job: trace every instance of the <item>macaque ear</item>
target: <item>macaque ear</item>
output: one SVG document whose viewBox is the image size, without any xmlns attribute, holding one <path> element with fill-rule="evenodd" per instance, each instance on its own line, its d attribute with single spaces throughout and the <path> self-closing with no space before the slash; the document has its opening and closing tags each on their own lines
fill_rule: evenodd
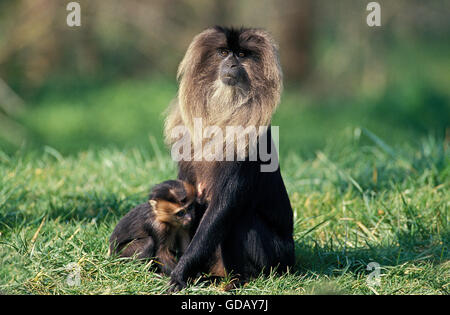
<svg viewBox="0 0 450 315">
<path fill-rule="evenodd" d="M 156 210 L 157 201 L 153 199 L 152 199 L 150 200 L 149 201 L 149 202 L 151 206 L 153 209 L 154 210 Z"/>
</svg>

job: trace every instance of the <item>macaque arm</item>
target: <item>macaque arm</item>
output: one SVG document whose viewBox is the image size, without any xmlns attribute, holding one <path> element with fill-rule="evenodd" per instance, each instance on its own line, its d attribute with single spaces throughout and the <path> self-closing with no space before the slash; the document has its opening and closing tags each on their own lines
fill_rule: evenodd
<svg viewBox="0 0 450 315">
<path fill-rule="evenodd" d="M 206 263 L 211 256 L 213 256 L 217 247 L 225 238 L 231 226 L 238 218 L 239 211 L 245 211 L 237 205 L 245 205 L 245 198 L 248 194 L 248 190 L 253 186 L 249 184 L 250 179 L 249 174 L 242 174 L 240 166 L 235 164 L 226 164 L 227 168 L 220 170 L 220 177 L 213 186 L 212 197 L 207 209 L 191 242 L 172 273 L 171 278 L 172 290 L 175 291 L 184 287 L 188 278 L 196 275 Z"/>
<path fill-rule="evenodd" d="M 167 275 L 170 275 L 172 271 L 175 267 L 176 265 L 176 261 L 174 256 L 170 251 L 169 249 L 164 247 L 164 248 L 159 249 L 157 252 L 157 261 L 162 272 Z"/>
</svg>

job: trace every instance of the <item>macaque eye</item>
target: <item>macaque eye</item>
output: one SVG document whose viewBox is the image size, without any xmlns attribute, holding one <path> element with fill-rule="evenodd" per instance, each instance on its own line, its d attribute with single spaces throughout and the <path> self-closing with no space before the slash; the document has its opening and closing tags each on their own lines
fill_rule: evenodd
<svg viewBox="0 0 450 315">
<path fill-rule="evenodd" d="M 177 217 L 184 217 L 182 216 L 186 215 L 187 212 L 186 209 L 183 209 L 179 211 L 175 214 Z"/>
<path fill-rule="evenodd" d="M 238 53 L 238 56 L 241 58 L 245 57 L 247 55 L 242 51 Z"/>
<path fill-rule="evenodd" d="M 223 57 L 227 57 L 229 53 L 230 52 L 226 49 L 222 49 L 224 48 L 220 49 L 219 50 L 219 54 Z"/>
</svg>

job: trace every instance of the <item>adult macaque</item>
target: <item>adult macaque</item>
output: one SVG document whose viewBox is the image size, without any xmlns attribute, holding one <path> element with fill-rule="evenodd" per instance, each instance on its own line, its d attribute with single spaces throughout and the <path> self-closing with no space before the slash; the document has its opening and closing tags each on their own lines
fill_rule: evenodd
<svg viewBox="0 0 450 315">
<path fill-rule="evenodd" d="M 293 218 L 291 205 L 278 167 L 272 172 L 262 172 L 263 159 L 250 160 L 247 155 L 243 160 L 236 155 L 234 161 L 212 161 L 196 156 L 189 160 L 180 160 L 178 178 L 204 190 L 202 193 L 208 205 L 190 244 L 171 273 L 171 287 L 174 292 L 185 287 L 188 279 L 203 271 L 208 273 L 211 257 L 221 257 L 226 273 L 231 273 L 245 279 L 258 275 L 262 272 L 269 273 L 273 267 L 282 272 L 294 265 Z M 258 29 L 238 29 L 215 27 L 204 31 L 193 39 L 178 69 L 179 90 L 178 97 L 169 110 L 165 128 L 167 142 L 173 146 L 181 137 L 173 137 L 175 128 L 182 126 L 187 130 L 184 139 L 191 141 L 193 146 L 200 141 L 225 151 L 229 144 L 220 137 L 204 140 L 196 139 L 193 128 L 195 119 L 201 118 L 204 126 L 218 126 L 224 133 L 227 126 L 255 127 L 259 131 L 261 126 L 266 126 L 266 130 L 257 141 L 247 141 L 245 153 L 262 145 L 272 150 L 270 125 L 272 115 L 279 102 L 282 85 L 282 77 L 276 44 L 266 31 Z"/>
</svg>

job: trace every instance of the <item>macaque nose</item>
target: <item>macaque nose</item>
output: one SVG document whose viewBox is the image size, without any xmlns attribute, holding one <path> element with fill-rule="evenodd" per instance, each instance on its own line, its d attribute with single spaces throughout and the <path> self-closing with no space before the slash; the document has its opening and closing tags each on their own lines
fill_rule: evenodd
<svg viewBox="0 0 450 315">
<path fill-rule="evenodd" d="M 239 65 L 239 62 L 233 55 L 229 61 L 228 66 L 229 64 L 229 69 L 237 69 Z"/>
<path fill-rule="evenodd" d="M 232 86 L 238 83 L 240 76 L 240 68 L 238 63 L 236 62 L 232 62 L 232 61 L 228 63 L 222 68 L 221 74 L 221 78 L 223 82 L 224 83 Z"/>
<path fill-rule="evenodd" d="M 234 86 L 238 85 L 244 90 L 248 88 L 248 78 L 247 74 L 243 65 L 240 61 L 235 54 L 230 54 L 223 62 L 220 69 L 220 78 L 223 83 L 229 86 Z"/>
<path fill-rule="evenodd" d="M 184 219 L 183 225 L 187 226 L 191 224 L 192 220 L 192 217 L 190 215 L 186 215 Z"/>
<path fill-rule="evenodd" d="M 224 77 L 228 77 L 237 78 L 239 71 L 237 65 L 233 65 L 229 67 L 225 69 L 224 68 L 223 75 Z"/>
</svg>

